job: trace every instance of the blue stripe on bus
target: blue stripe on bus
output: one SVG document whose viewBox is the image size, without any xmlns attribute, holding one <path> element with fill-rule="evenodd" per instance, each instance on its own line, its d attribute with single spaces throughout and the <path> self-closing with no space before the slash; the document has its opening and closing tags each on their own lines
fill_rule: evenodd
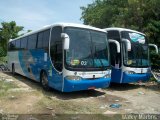
<svg viewBox="0 0 160 120">
<path fill-rule="evenodd" d="M 20 65 L 24 75 L 27 77 L 29 77 L 28 71 L 27 68 L 27 61 L 26 63 L 27 59 L 25 56 L 27 55 L 27 52 L 25 51 L 19 51 L 18 56 L 19 54 L 19 59 Z"/>
<path fill-rule="evenodd" d="M 49 56 L 47 60 L 48 61 L 44 61 L 44 55 L 45 51 L 43 50 L 31 50 L 27 51 L 19 51 L 19 61 L 24 74 L 25 74 L 25 76 L 30 78 L 32 79 L 33 76 L 36 81 L 40 81 L 40 72 L 42 67 L 46 72 L 47 72 L 49 84 L 50 87 L 60 91 L 67 92 L 83 90 L 86 90 L 92 88 L 105 88 L 109 86 L 110 82 L 110 78 L 101 78 L 93 80 L 88 80 L 82 79 L 84 80 L 78 81 L 68 80 L 64 79 L 64 86 L 63 85 L 63 75 L 61 75 L 57 74 L 57 70 L 56 72 L 54 68 L 53 68 L 49 59 Z M 28 66 L 31 70 L 29 74 L 28 70 Z M 64 88 L 62 91 L 62 87 L 65 87 Z M 50 73 L 51 71 L 51 75 Z M 32 74 L 32 78 L 31 76 Z"/>
<path fill-rule="evenodd" d="M 44 60 L 44 58 L 42 61 L 42 59 L 44 55 L 44 50 L 29 50 L 27 51 L 19 51 L 19 61 L 23 72 L 25 76 L 33 79 L 37 81 L 40 81 L 40 74 L 41 68 L 42 68 L 47 71 L 49 64 L 50 63 L 48 59 L 45 63 Z M 30 71 L 29 73 L 28 69 L 29 67 Z"/>
<path fill-rule="evenodd" d="M 151 76 L 151 74 L 149 73 L 135 74 L 129 74 L 123 73 L 123 78 L 122 83 L 128 83 L 141 81 L 144 82 L 149 80 Z"/>
<path fill-rule="evenodd" d="M 126 74 L 124 71 L 122 74 L 122 69 L 116 69 L 112 67 L 111 80 L 111 82 L 116 83 L 130 83 L 141 81 L 148 81 L 150 79 L 151 75 L 150 73 L 135 74 Z M 121 74 L 122 76 L 122 82 L 121 81 Z"/>
<path fill-rule="evenodd" d="M 113 67 L 112 66 L 111 77 L 111 82 L 118 83 L 120 83 L 121 79 L 122 69 L 117 69 Z"/>
</svg>

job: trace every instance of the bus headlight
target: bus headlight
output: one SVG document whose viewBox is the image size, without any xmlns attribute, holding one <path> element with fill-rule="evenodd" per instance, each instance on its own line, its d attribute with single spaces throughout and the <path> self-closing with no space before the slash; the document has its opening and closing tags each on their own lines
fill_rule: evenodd
<svg viewBox="0 0 160 120">
<path fill-rule="evenodd" d="M 133 71 L 125 71 L 126 74 L 135 74 L 135 72 Z"/>
<path fill-rule="evenodd" d="M 111 78 L 111 74 L 107 74 L 103 77 L 106 78 Z"/>
<path fill-rule="evenodd" d="M 75 76 L 69 75 L 70 76 L 66 76 L 65 79 L 70 80 L 79 80 L 83 79 L 79 76 Z"/>
</svg>

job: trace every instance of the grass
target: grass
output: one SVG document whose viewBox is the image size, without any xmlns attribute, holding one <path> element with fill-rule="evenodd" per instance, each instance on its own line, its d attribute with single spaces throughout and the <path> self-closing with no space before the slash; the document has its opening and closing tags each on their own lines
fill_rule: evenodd
<svg viewBox="0 0 160 120">
<path fill-rule="evenodd" d="M 8 91 L 10 89 L 14 88 L 18 88 L 18 86 L 12 82 L 4 81 L 0 81 L 0 92 L 1 90 Z"/>
<path fill-rule="evenodd" d="M 150 81 L 156 81 L 156 80 L 153 76 L 152 78 L 151 76 Z"/>
<path fill-rule="evenodd" d="M 7 60 L 7 56 L 5 57 L 0 57 L 0 64 L 5 64 Z"/>
<path fill-rule="evenodd" d="M 9 89 L 17 88 L 19 87 L 12 82 L 2 81 L 0 81 L 0 97 L 6 96 L 7 92 Z"/>
</svg>

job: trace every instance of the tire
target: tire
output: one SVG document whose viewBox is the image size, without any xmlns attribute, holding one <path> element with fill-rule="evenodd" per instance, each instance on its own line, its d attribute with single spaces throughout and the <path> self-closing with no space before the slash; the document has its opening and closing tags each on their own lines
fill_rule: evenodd
<svg viewBox="0 0 160 120">
<path fill-rule="evenodd" d="M 48 85 L 48 77 L 46 73 L 46 72 L 43 71 L 41 74 L 41 78 L 40 76 L 41 80 L 41 84 L 44 90 L 48 91 L 50 89 Z"/>
<path fill-rule="evenodd" d="M 13 63 L 12 66 L 12 75 L 15 75 L 15 67 Z"/>
</svg>

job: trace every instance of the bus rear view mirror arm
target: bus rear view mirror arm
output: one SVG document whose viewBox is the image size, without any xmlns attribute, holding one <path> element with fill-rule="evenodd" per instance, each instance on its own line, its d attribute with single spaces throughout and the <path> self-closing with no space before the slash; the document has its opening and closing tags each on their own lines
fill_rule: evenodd
<svg viewBox="0 0 160 120">
<path fill-rule="evenodd" d="M 111 39 L 109 39 L 109 43 L 113 43 L 116 44 L 117 48 L 117 53 L 120 53 L 120 45 L 118 41 Z"/>
<path fill-rule="evenodd" d="M 153 44 L 149 44 L 149 46 L 154 47 L 156 51 L 157 55 L 158 53 L 158 49 L 157 45 Z"/>
<path fill-rule="evenodd" d="M 64 50 L 69 50 L 70 39 L 68 35 L 69 34 L 63 33 L 61 33 L 61 37 L 63 40 L 63 46 Z"/>
<path fill-rule="evenodd" d="M 131 51 L 131 42 L 127 39 L 121 39 L 123 40 L 121 41 L 126 43 L 127 51 Z"/>
</svg>

